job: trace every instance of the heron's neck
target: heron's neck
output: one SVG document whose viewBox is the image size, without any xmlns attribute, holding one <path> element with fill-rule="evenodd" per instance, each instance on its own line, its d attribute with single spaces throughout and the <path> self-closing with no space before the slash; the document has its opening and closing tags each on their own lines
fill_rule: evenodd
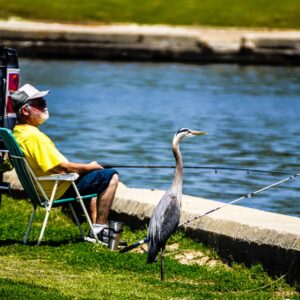
<svg viewBox="0 0 300 300">
<path fill-rule="evenodd" d="M 172 146 L 172 148 L 174 156 L 176 162 L 176 166 L 172 187 L 173 192 L 177 194 L 177 195 L 181 197 L 177 199 L 179 199 L 181 198 L 183 181 L 183 165 L 182 156 L 179 149 L 179 144 L 178 142 L 174 142 Z"/>
</svg>

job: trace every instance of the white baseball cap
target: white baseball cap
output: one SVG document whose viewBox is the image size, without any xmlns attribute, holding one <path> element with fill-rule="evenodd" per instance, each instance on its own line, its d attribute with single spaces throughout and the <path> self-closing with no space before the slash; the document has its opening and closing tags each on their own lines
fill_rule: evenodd
<svg viewBox="0 0 300 300">
<path fill-rule="evenodd" d="M 47 95 L 50 91 L 40 91 L 36 89 L 36 88 L 29 84 L 25 84 L 12 94 L 12 103 L 15 111 L 19 110 L 20 108 L 30 100 L 32 99 L 41 98 Z"/>
</svg>

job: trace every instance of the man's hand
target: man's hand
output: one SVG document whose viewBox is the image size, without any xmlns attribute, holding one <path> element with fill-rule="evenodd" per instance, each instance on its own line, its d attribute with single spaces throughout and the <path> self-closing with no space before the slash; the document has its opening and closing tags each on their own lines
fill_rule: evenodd
<svg viewBox="0 0 300 300">
<path fill-rule="evenodd" d="M 90 165 L 90 167 L 96 170 L 97 169 L 104 169 L 103 166 L 102 166 L 95 161 L 90 162 L 88 165 Z"/>
</svg>

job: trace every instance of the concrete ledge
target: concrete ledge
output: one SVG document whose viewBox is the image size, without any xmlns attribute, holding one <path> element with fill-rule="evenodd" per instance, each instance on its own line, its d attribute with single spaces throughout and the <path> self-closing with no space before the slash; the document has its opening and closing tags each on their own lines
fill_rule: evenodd
<svg viewBox="0 0 300 300">
<path fill-rule="evenodd" d="M 16 174 L 15 169 L 11 170 L 13 171 L 10 171 L 3 173 L 3 180 L 4 182 L 8 182 L 10 185 L 10 196 L 16 199 L 23 199 L 27 197 L 25 192 Z"/>
<path fill-rule="evenodd" d="M 229 63 L 252 64 L 287 64 L 300 65 L 300 49 L 299 44 L 300 32 L 296 31 L 263 30 L 243 29 L 214 29 L 195 27 L 176 27 L 157 25 L 150 26 L 133 24 L 129 25 L 110 25 L 85 26 L 65 24 L 32 22 L 15 20 L 0 21 L 0 44 L 17 49 L 21 57 L 44 57 L 115 60 L 152 61 L 172 61 L 198 63 Z"/>
</svg>

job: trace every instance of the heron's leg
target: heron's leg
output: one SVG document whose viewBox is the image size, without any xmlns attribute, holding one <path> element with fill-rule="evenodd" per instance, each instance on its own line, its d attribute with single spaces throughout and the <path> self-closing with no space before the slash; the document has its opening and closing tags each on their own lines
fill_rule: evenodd
<svg viewBox="0 0 300 300">
<path fill-rule="evenodd" d="M 161 250 L 161 281 L 165 280 L 164 279 L 164 258 L 165 246 L 163 246 Z"/>
</svg>

